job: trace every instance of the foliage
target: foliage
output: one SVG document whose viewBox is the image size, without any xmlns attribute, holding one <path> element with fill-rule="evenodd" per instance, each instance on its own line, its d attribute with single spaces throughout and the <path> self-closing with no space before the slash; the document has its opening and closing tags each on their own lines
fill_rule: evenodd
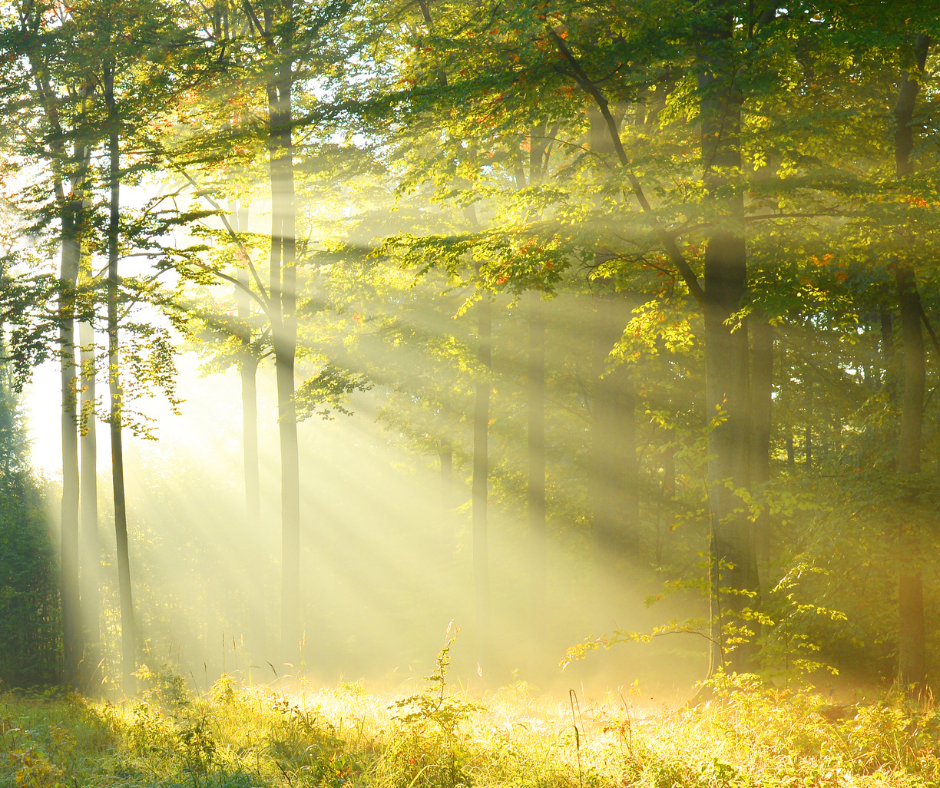
<svg viewBox="0 0 940 788">
<path fill-rule="evenodd" d="M 576 743 L 567 710 L 534 699 L 522 685 L 486 699 L 453 731 L 462 754 L 458 785 L 569 788 L 574 785 L 703 788 L 755 785 L 902 786 L 933 784 L 940 776 L 940 754 L 936 746 L 940 717 L 934 707 L 914 708 L 896 697 L 874 697 L 852 705 L 827 705 L 820 696 L 806 690 L 768 690 L 753 676 L 717 677 L 712 698 L 705 706 L 667 711 L 637 707 L 619 698 L 613 703 L 594 701 L 584 708 L 580 739 Z M 415 785 L 452 785 L 449 773 L 435 771 L 441 742 L 426 728 L 424 737 L 414 737 L 414 725 L 399 714 L 401 706 L 353 688 L 304 689 L 304 701 L 269 691 L 235 686 L 193 699 L 187 707 L 162 710 L 146 703 L 113 705 L 66 698 L 0 696 L 0 781 L 18 788 L 53 788 L 60 785 L 107 786 L 118 782 L 130 786 L 185 785 L 378 787 L 408 785 L 400 768 L 390 769 L 390 761 L 404 757 Z M 403 753 L 402 739 L 412 742 Z"/>
<path fill-rule="evenodd" d="M 24 423 L 17 396 L 12 389 L 7 367 L 0 371 L 0 682 L 9 687 L 47 686 L 58 682 L 60 667 L 59 601 L 57 582 L 57 560 L 45 510 L 45 494 L 29 468 Z"/>
<path fill-rule="evenodd" d="M 396 785 L 455 787 L 472 783 L 472 776 L 468 771 L 471 761 L 471 753 L 467 746 L 461 730 L 480 707 L 469 701 L 465 696 L 448 693 L 446 687 L 446 675 L 450 660 L 450 650 L 459 632 L 459 628 L 449 638 L 436 658 L 436 671 L 424 679 L 431 684 L 423 692 L 395 702 L 390 708 L 395 710 L 393 718 L 400 726 L 400 733 L 390 740 L 379 765 L 380 778 Z M 453 623 L 446 628 L 449 636 Z"/>
</svg>

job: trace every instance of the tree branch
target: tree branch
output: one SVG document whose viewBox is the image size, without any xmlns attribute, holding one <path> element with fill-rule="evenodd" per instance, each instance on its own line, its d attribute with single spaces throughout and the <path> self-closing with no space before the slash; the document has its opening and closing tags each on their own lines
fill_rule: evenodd
<svg viewBox="0 0 940 788">
<path fill-rule="evenodd" d="M 940 356 L 940 344 L 921 302 L 920 307 L 920 314 L 925 327 L 932 341 L 934 348 Z"/>
<path fill-rule="evenodd" d="M 558 33 L 549 26 L 548 31 L 560 53 L 572 68 L 574 78 L 581 88 L 593 98 L 605 121 L 619 161 L 628 178 L 633 193 L 644 213 L 651 218 L 656 234 L 692 295 L 699 304 L 704 307 L 706 302 L 706 295 L 696 275 L 682 254 L 673 236 L 661 226 L 643 190 L 641 183 L 632 169 L 606 98 L 596 84 L 591 80 Z"/>
<path fill-rule="evenodd" d="M 229 234 L 239 247 L 255 282 L 260 291 L 260 298 L 244 283 L 238 282 L 239 287 L 254 297 L 262 304 L 265 313 L 270 319 L 270 307 L 268 295 L 244 245 L 232 227 L 227 218 L 224 210 L 215 200 L 199 187 L 198 183 L 180 168 L 179 171 L 188 182 L 196 189 L 198 194 L 216 209 Z"/>
</svg>

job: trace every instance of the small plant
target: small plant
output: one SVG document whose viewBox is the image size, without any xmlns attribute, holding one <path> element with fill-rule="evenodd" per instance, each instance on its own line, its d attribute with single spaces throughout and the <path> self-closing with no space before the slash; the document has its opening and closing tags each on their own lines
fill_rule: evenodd
<svg viewBox="0 0 940 788">
<path fill-rule="evenodd" d="M 458 695 L 446 693 L 446 675 L 450 662 L 450 650 L 460 632 L 457 628 L 437 656 L 435 662 L 435 671 L 424 679 L 432 685 L 422 692 L 396 702 L 392 707 L 400 711 L 394 718 L 409 726 L 419 726 L 431 723 L 437 726 L 446 737 L 454 737 L 458 726 L 480 707 Z M 453 621 L 447 627 L 446 634 L 450 635 Z"/>
<path fill-rule="evenodd" d="M 390 746 L 384 761 L 395 784 L 433 786 L 448 788 L 469 782 L 465 774 L 465 768 L 470 759 L 470 750 L 460 735 L 460 728 L 480 707 L 461 696 L 447 691 L 446 676 L 450 661 L 450 651 L 459 633 L 459 628 L 451 635 L 452 621 L 446 632 L 448 639 L 436 659 L 434 672 L 424 679 L 431 684 L 421 692 L 396 702 L 389 708 L 395 710 L 392 718 L 403 726 L 403 731 Z"/>
<path fill-rule="evenodd" d="M 216 756 L 217 745 L 209 730 L 209 719 L 205 716 L 201 715 L 176 733 L 180 746 L 179 748 L 183 770 L 190 775 L 194 788 L 199 788 L 201 778 L 211 772 Z"/>
<path fill-rule="evenodd" d="M 185 685 L 185 679 L 181 676 L 168 665 L 164 665 L 154 671 L 147 666 L 142 664 L 135 675 L 143 685 L 142 699 L 147 703 L 168 711 L 177 711 L 191 704 L 191 696 Z"/>
</svg>

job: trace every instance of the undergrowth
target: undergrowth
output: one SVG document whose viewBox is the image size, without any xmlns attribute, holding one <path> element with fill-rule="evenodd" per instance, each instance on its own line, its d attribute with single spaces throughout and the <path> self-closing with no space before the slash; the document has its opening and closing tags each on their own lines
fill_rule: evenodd
<svg viewBox="0 0 940 788">
<path fill-rule="evenodd" d="M 585 703 L 576 716 L 572 706 L 537 700 L 522 684 L 475 701 L 446 687 L 447 651 L 445 647 L 426 689 L 403 699 L 365 693 L 359 685 L 303 690 L 289 695 L 266 688 L 247 688 L 224 676 L 206 695 L 193 696 L 172 673 L 144 671 L 140 677 L 149 688 L 133 703 L 94 702 L 70 695 L 0 695 L 0 785 L 21 788 L 55 788 L 69 786 L 178 786 L 200 788 L 265 786 L 351 788 L 448 788 L 496 786 L 518 788 L 746 788 L 750 786 L 940 786 L 940 713 L 930 707 L 914 707 L 890 698 L 862 707 L 830 708 L 809 691 L 772 691 L 750 677 L 717 680 L 709 703 L 694 709 L 642 714 L 625 701 Z"/>
</svg>

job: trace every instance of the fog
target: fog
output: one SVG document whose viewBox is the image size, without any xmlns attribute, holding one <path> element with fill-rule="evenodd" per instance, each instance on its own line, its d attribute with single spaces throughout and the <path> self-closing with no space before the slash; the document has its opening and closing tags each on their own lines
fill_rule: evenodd
<svg viewBox="0 0 940 788">
<path fill-rule="evenodd" d="M 302 664 L 278 663 L 280 521 L 276 399 L 272 368 L 261 367 L 257 383 L 262 520 L 257 530 L 248 530 L 245 509 L 238 372 L 204 374 L 194 353 L 179 357 L 179 416 L 159 397 L 140 406 L 157 421 L 156 440 L 127 439 L 126 462 L 131 569 L 145 665 L 180 672 L 195 690 L 205 690 L 224 672 L 248 682 L 286 686 L 302 675 L 314 683 L 363 682 L 373 690 L 394 690 L 429 674 L 449 626 L 459 629 L 449 680 L 476 691 L 524 681 L 535 692 L 566 693 L 569 686 L 593 694 L 639 684 L 654 702 L 679 699 L 707 672 L 705 640 L 681 633 L 646 644 L 623 644 L 560 668 L 568 647 L 619 628 L 642 632 L 675 617 L 706 614 L 702 599 L 682 593 L 647 608 L 645 598 L 662 590 L 662 582 L 647 569 L 632 567 L 600 574 L 584 533 L 557 516 L 549 518 L 543 625 L 534 623 L 529 603 L 531 539 L 520 513 L 490 502 L 489 567 L 492 596 L 492 664 L 480 666 L 474 629 L 469 487 L 458 472 L 451 490 L 443 490 L 438 456 L 413 453 L 396 430 L 378 422 L 375 415 L 391 395 L 380 387 L 353 397 L 350 416 L 314 417 L 300 424 L 301 500 Z M 49 486 L 50 524 L 57 530 L 59 443 L 57 374 L 49 365 L 39 368 L 25 395 L 33 462 Z M 109 467 L 105 425 L 99 424 L 99 535 L 104 555 L 100 579 L 105 613 L 101 677 L 117 675 L 119 629 Z M 496 349 L 494 365 L 513 363 Z"/>
</svg>

